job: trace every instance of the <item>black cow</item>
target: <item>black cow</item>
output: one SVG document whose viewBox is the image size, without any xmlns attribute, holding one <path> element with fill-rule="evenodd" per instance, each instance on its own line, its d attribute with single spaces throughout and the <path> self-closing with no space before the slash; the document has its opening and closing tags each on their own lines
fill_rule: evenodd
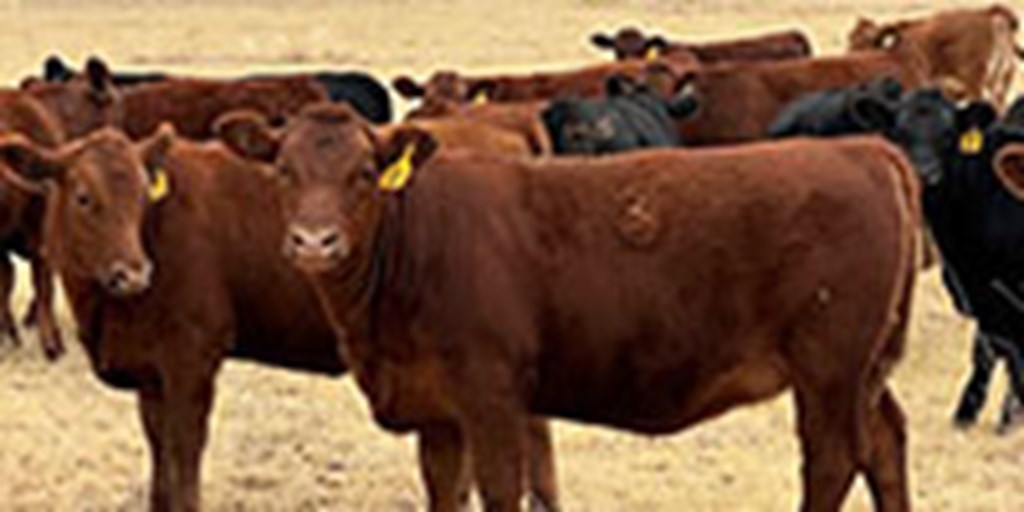
<svg viewBox="0 0 1024 512">
<path fill-rule="evenodd" d="M 606 98 L 579 99 L 575 98 L 554 100 L 542 113 L 542 120 L 551 142 L 554 154 L 608 154 L 649 147 L 663 147 L 680 145 L 679 134 L 672 120 L 686 118 L 697 111 L 697 104 L 693 96 L 681 95 L 678 100 L 668 101 L 658 96 L 645 85 L 639 84 L 623 76 L 614 76 L 606 82 Z"/>
<path fill-rule="evenodd" d="M 355 107 L 358 112 L 373 123 L 380 124 L 390 122 L 393 114 L 389 95 L 385 86 L 373 77 L 361 72 L 316 72 L 307 76 L 322 86 L 330 100 L 334 102 L 344 101 Z M 178 78 L 161 72 L 118 72 L 112 74 L 113 83 L 120 87 L 129 87 L 149 83 L 171 80 Z M 59 56 L 51 55 L 44 61 L 43 79 L 49 82 L 65 82 L 77 75 L 78 71 L 70 67 Z M 240 80 L 273 80 L 282 78 L 282 75 L 262 74 L 244 76 Z"/>
<path fill-rule="evenodd" d="M 895 112 L 889 136 L 903 146 L 913 161 L 924 183 L 922 206 L 944 261 L 944 281 L 960 311 L 977 319 L 978 331 L 975 341 L 973 369 L 955 414 L 955 421 L 963 427 L 972 424 L 983 406 L 994 363 L 1000 358 L 1006 361 L 1011 384 L 998 428 L 1005 433 L 1021 416 L 1020 397 L 1024 397 L 1024 202 L 1013 196 L 1001 182 L 995 170 L 995 156 L 1006 144 L 1024 142 L 1024 131 L 1015 118 L 996 120 L 996 112 L 990 105 L 976 102 L 959 109 L 935 89 L 911 94 Z"/>
<path fill-rule="evenodd" d="M 858 107 L 865 104 L 864 100 L 868 98 L 884 103 L 893 103 L 898 102 L 903 92 L 902 84 L 892 76 L 878 79 L 846 87 L 826 90 L 808 94 L 790 103 L 779 115 L 769 128 L 769 135 L 774 138 L 798 135 L 831 136 L 881 131 L 884 127 L 875 124 L 876 118 L 861 111 Z"/>
</svg>

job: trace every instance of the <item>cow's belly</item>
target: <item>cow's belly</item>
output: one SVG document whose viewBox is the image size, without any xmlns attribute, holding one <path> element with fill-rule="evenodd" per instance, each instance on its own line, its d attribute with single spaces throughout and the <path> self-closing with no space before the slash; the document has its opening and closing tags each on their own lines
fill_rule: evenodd
<svg viewBox="0 0 1024 512">
<path fill-rule="evenodd" d="M 788 373 L 781 359 L 775 356 L 766 355 L 723 364 L 688 361 L 665 365 L 661 370 L 645 372 L 626 367 L 612 367 L 599 370 L 576 367 L 540 376 L 534 409 L 541 414 L 653 434 L 674 432 L 742 405 L 768 399 L 784 391 L 789 385 Z"/>
</svg>

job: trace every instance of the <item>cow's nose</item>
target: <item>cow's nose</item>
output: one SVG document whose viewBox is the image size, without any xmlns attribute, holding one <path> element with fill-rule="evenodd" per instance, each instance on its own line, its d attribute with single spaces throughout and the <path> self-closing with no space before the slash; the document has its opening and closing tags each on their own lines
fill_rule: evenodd
<svg viewBox="0 0 1024 512">
<path fill-rule="evenodd" d="M 104 283 L 105 287 L 113 294 L 117 296 L 127 296 L 140 293 L 150 286 L 152 271 L 152 264 L 148 261 L 132 263 L 123 261 L 116 261 L 110 265 Z"/>
<path fill-rule="evenodd" d="M 287 250 L 292 256 L 301 259 L 331 259 L 344 257 L 347 250 L 344 238 L 339 229 L 332 227 L 310 228 L 294 225 L 289 230 Z"/>
</svg>

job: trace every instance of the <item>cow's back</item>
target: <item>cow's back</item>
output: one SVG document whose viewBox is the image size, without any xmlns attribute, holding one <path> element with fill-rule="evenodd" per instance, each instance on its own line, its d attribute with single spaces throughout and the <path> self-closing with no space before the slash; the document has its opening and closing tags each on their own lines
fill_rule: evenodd
<svg viewBox="0 0 1024 512">
<path fill-rule="evenodd" d="M 124 91 L 124 130 L 131 138 L 138 139 L 153 133 L 162 122 L 172 122 L 179 135 L 198 140 L 212 138 L 212 127 L 215 120 L 221 115 L 232 110 L 248 109 L 258 112 L 275 122 L 280 122 L 289 114 L 297 112 L 303 105 L 329 99 L 323 86 L 308 77 L 274 79 L 252 79 L 233 81 L 224 81 L 193 79 L 178 79 L 155 83 L 142 84 Z"/>
<path fill-rule="evenodd" d="M 805 35 L 801 32 L 795 30 L 735 40 L 684 45 L 685 49 L 690 50 L 702 64 L 719 64 L 731 62 L 748 62 L 771 61 L 809 57 L 811 53 L 811 46 Z"/>
<path fill-rule="evenodd" d="M 678 123 L 681 135 L 685 142 L 698 145 L 731 143 L 755 140 L 766 137 L 771 124 L 786 105 L 806 94 L 843 87 L 889 76 L 897 79 L 906 88 L 912 89 L 923 84 L 928 79 L 923 65 L 914 51 L 908 49 L 905 57 L 887 51 L 863 52 L 837 57 L 802 59 L 765 63 L 713 66 L 697 72 L 693 81 L 700 94 L 701 109 L 696 116 Z"/>
</svg>

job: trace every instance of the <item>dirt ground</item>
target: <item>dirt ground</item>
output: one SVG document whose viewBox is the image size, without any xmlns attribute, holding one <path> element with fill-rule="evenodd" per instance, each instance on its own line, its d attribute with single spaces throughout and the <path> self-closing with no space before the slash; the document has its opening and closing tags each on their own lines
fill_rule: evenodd
<svg viewBox="0 0 1024 512">
<path fill-rule="evenodd" d="M 952 4 L 926 0 L 775 0 L 618 1 L 614 0 L 492 1 L 335 1 L 97 2 L 0 0 L 0 75 L 10 84 L 37 70 L 45 55 L 55 50 L 77 61 L 95 52 L 122 66 L 215 75 L 314 68 L 364 68 L 387 80 L 396 73 L 424 74 L 440 66 L 479 71 L 555 68 L 602 60 L 585 42 L 590 33 L 631 22 L 698 40 L 793 26 L 808 30 L 820 52 L 840 52 L 845 34 L 857 15 L 898 16 Z M 339 510 L 350 511 L 403 511 L 424 509 L 411 439 L 387 435 L 374 428 L 362 398 L 350 380 L 330 380 L 243 364 L 229 364 L 222 374 L 205 469 L 204 500 L 207 511 Z M 795 509 L 799 495 L 799 460 L 788 396 L 773 402 L 743 409 L 680 434 L 654 439 L 558 422 L 556 430 L 563 501 L 568 511 L 774 511 Z M 78 347 L 58 364 L 46 364 L 30 332 L 25 348 L 0 347 L 0 511 L 80 511 L 141 510 L 144 504 L 149 460 L 131 396 L 106 389 L 93 378 Z M 979 427 L 967 433 L 954 430 L 948 421 L 960 386 L 966 376 L 972 326 L 953 313 L 935 272 L 921 278 L 909 351 L 895 378 L 896 393 L 909 413 L 913 496 L 918 511 L 1024 511 L 1024 432 L 1001 438 L 992 433 L 996 407 L 990 405 Z M 870 510 L 865 488 L 859 484 L 846 510 Z M 15 307 L 23 311 L 28 295 L 22 267 Z M 73 338 L 73 324 L 62 307 L 64 331 Z M 1001 377 L 990 402 L 997 404 L 1003 388 Z"/>
</svg>

